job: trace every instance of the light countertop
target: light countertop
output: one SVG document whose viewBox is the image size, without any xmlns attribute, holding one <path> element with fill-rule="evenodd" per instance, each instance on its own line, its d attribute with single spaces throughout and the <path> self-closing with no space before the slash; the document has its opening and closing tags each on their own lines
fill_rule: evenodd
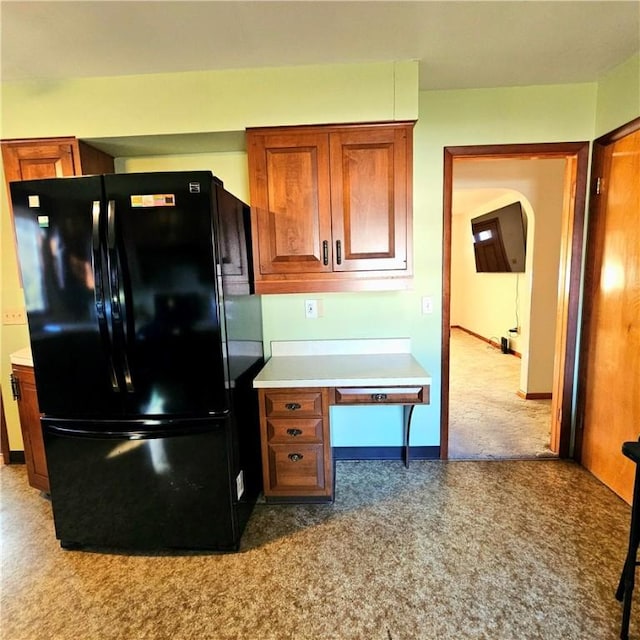
<svg viewBox="0 0 640 640">
<path fill-rule="evenodd" d="M 32 355 L 30 347 L 26 347 L 10 354 L 10 360 L 11 364 L 14 364 L 33 367 L 33 362 Z"/>
<path fill-rule="evenodd" d="M 362 339 L 364 340 L 288 341 L 272 343 L 272 356 L 253 381 L 254 388 L 355 386 L 359 387 L 408 385 L 415 386 L 430 385 L 431 377 L 410 353 L 410 342 L 405 339 L 388 339 L 378 340 Z"/>
</svg>

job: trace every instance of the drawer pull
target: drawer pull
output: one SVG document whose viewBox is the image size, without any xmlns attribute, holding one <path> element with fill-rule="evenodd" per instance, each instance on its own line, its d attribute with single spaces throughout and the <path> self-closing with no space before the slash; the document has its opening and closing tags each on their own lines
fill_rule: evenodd
<svg viewBox="0 0 640 640">
<path fill-rule="evenodd" d="M 387 400 L 387 394 L 383 393 L 375 393 L 370 395 L 373 401 L 379 402 Z"/>
<path fill-rule="evenodd" d="M 288 457 L 292 462 L 296 462 L 302 460 L 303 458 L 303 454 L 297 453 L 292 453 L 288 455 Z"/>
<path fill-rule="evenodd" d="M 300 409 L 301 405 L 300 404 L 296 402 L 291 402 L 293 403 L 287 403 L 285 406 L 286 409 L 290 411 L 294 411 Z"/>
<path fill-rule="evenodd" d="M 290 428 L 288 429 L 287 430 L 287 434 L 290 435 L 294 437 L 298 436 L 302 434 L 302 430 L 295 428 Z"/>
</svg>

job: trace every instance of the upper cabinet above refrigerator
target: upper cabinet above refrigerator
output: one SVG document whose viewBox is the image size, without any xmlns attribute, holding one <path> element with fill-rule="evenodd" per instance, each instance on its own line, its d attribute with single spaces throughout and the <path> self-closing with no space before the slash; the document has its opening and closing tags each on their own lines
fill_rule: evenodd
<svg viewBox="0 0 640 640">
<path fill-rule="evenodd" d="M 376 124 L 259 128 L 247 130 L 247 141 L 253 233 L 253 258 L 257 293 L 278 293 L 407 289 L 411 287 L 412 271 L 412 160 L 413 121 Z"/>
<path fill-rule="evenodd" d="M 111 156 L 73 137 L 60 137 L 56 138 L 3 140 L 1 144 L 5 178 L 8 184 L 13 181 L 107 173 L 114 172 L 114 161 Z"/>
</svg>

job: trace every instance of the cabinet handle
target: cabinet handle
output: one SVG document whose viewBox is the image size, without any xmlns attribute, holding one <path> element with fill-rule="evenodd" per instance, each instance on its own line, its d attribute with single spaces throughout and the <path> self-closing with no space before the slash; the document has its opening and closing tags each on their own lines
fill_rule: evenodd
<svg viewBox="0 0 640 640">
<path fill-rule="evenodd" d="M 376 394 L 371 394 L 371 396 L 372 400 L 378 402 L 385 401 L 387 398 L 387 394 L 381 393 L 374 393 Z"/>
<path fill-rule="evenodd" d="M 342 261 L 341 252 L 341 241 L 337 239 L 336 244 L 336 252 L 337 264 L 340 265 Z"/>
<path fill-rule="evenodd" d="M 287 430 L 287 434 L 290 435 L 294 437 L 298 436 L 302 434 L 302 430 L 295 428 L 290 428 L 288 429 Z"/>
<path fill-rule="evenodd" d="M 297 453 L 292 453 L 288 455 L 288 457 L 292 462 L 296 462 L 302 460 L 303 458 L 303 454 Z"/>
<path fill-rule="evenodd" d="M 301 405 L 296 402 L 292 402 L 294 403 L 287 403 L 285 406 L 286 410 L 293 411 L 301 409 Z"/>
<path fill-rule="evenodd" d="M 326 240 L 322 242 L 323 246 L 323 263 L 325 266 L 328 265 L 328 241 Z"/>
<path fill-rule="evenodd" d="M 10 376 L 10 382 L 11 386 L 12 396 L 14 400 L 19 400 L 21 396 L 20 395 L 20 387 L 18 378 L 12 373 Z"/>
</svg>

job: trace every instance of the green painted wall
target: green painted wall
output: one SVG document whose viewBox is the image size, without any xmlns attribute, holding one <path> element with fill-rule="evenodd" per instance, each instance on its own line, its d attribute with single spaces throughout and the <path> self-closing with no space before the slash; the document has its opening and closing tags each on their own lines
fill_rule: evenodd
<svg viewBox="0 0 640 640">
<path fill-rule="evenodd" d="M 262 296 L 264 335 L 268 347 L 270 340 L 372 337 L 410 337 L 416 357 L 433 376 L 432 405 L 415 409 L 412 445 L 439 444 L 440 396 L 440 348 L 442 249 L 443 150 L 445 146 L 588 140 L 594 139 L 597 106 L 615 83 L 612 78 L 599 96 L 597 83 L 475 90 L 418 92 L 416 62 L 364 65 L 352 65 L 78 80 L 46 85 L 33 83 L 2 86 L 2 138 L 74 135 L 84 138 L 242 130 L 246 126 L 335 122 L 418 119 L 414 135 L 414 287 L 412 291 L 350 294 L 312 294 L 322 301 L 323 316 L 314 321 L 304 319 L 303 302 L 309 295 Z M 241 198 L 248 199 L 246 156 L 238 151 L 227 153 L 119 159 L 118 171 L 207 167 L 220 174 L 227 187 Z M 400 444 L 400 432 L 395 412 L 343 409 L 332 412 L 334 444 Z M 2 305 L 13 304 L 22 297 L 17 278 L 5 190 L 2 195 Z M 2 327 L 2 381 L 8 380 L 10 352 L 28 344 L 25 330 Z M 12 449 L 22 448 L 17 417 L 6 385 L 2 384 Z M 420 315 L 420 297 L 431 294 L 436 304 L 433 315 Z M 636 105 L 625 111 L 640 115 Z"/>
<path fill-rule="evenodd" d="M 599 80 L 598 87 L 595 133 L 596 138 L 634 119 L 640 115 L 640 52 L 638 54 L 612 70 Z"/>
</svg>

